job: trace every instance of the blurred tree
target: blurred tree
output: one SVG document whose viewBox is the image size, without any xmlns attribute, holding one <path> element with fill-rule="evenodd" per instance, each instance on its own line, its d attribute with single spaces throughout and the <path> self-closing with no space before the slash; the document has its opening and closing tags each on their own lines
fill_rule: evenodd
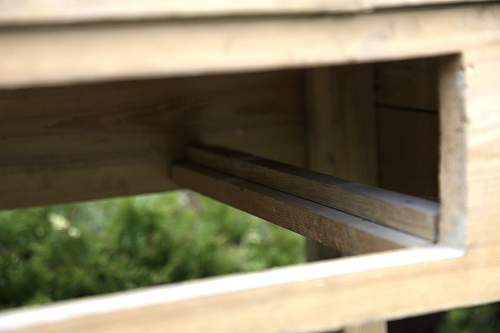
<svg viewBox="0 0 500 333">
<path fill-rule="evenodd" d="M 187 192 L 172 193 L 68 205 L 7 211 L 0 213 L 0 307 L 4 308 L 116 291 L 152 285 L 237 272 L 260 270 L 269 267 L 303 262 L 303 238 L 212 200 Z"/>
</svg>

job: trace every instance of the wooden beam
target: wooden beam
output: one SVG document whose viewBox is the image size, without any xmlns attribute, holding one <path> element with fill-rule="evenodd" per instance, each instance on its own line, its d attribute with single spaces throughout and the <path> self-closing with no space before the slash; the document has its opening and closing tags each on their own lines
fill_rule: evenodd
<svg viewBox="0 0 500 333">
<path fill-rule="evenodd" d="M 309 167 L 314 171 L 353 181 L 357 181 L 369 185 L 377 185 L 378 172 L 376 123 L 375 119 L 374 72 L 372 64 L 310 69 L 307 76 L 308 106 L 307 110 L 309 146 Z M 337 248 L 325 247 L 315 242 L 307 241 L 307 248 L 308 260 L 318 260 L 348 255 Z M 344 329 L 342 333 L 376 333 L 385 333 L 386 322 L 379 322 L 374 324 L 352 326 Z"/>
<path fill-rule="evenodd" d="M 434 202 L 352 182 L 346 181 L 332 176 L 328 176 L 293 167 L 282 163 L 261 159 L 253 156 L 219 148 L 194 147 L 190 146 L 187 151 L 188 160 L 218 171 L 303 198 L 374 222 L 389 227 L 432 241 L 436 241 L 436 228 L 439 205 Z"/>
<path fill-rule="evenodd" d="M 39 307 L 34 307 L 0 313 L 0 332 L 32 333 L 81 332 L 107 333 L 112 332 L 138 333 L 143 332 L 211 332 L 224 333 L 234 332 L 236 326 L 241 333 L 260 332 L 268 333 L 283 332 L 318 332 L 358 323 L 362 318 L 369 320 L 378 318 L 397 317 L 412 312 L 425 311 L 455 302 L 457 296 L 449 287 L 455 285 L 461 274 L 454 270 L 442 270 L 436 275 L 436 268 L 443 264 L 450 268 L 460 263 L 459 257 L 463 252 L 452 249 L 430 247 L 421 249 L 407 249 L 386 253 L 347 258 L 276 269 L 265 272 L 236 275 L 157 287 L 65 302 Z M 440 278 L 448 279 L 448 289 L 440 285 Z M 467 292 L 468 297 L 473 297 L 473 293 Z"/>
<path fill-rule="evenodd" d="M 440 4 L 460 4 L 477 1 L 478 0 L 367 0 L 363 1 L 339 0 L 326 2 L 305 0 L 287 0 L 283 1 L 249 0 L 230 1 L 224 0 L 199 1 L 165 0 L 108 0 L 88 2 L 84 4 L 77 1 L 69 3 L 63 0 L 43 0 L 43 4 L 36 1 L 0 1 L 0 25 L 26 24 L 69 23 L 94 21 L 156 19 L 237 15 L 263 15 L 338 13 L 347 13 L 373 10 L 383 8 Z"/>
<path fill-rule="evenodd" d="M 411 8 L 363 14 L 338 16 L 305 16 L 283 17 L 272 16 L 200 20 L 201 19 L 78 25 L 4 29 L 0 31 L 0 44 L 5 51 L 0 55 L 0 87 L 16 87 L 30 85 L 46 85 L 108 79 L 113 78 L 194 75 L 208 73 L 263 70 L 273 68 L 314 66 L 318 65 L 354 63 L 456 53 L 465 48 L 477 46 L 498 41 L 500 32 L 500 4 L 493 2 L 489 4 L 426 8 Z"/>
<path fill-rule="evenodd" d="M 208 196 L 262 218 L 270 222 L 294 231 L 324 244 L 336 247 L 348 254 L 356 254 L 395 249 L 406 247 L 414 247 L 430 245 L 430 242 L 356 217 L 297 197 L 237 178 L 208 169 L 202 166 L 190 163 L 175 163 L 172 168 L 172 178 L 179 186 L 197 191 Z"/>
</svg>

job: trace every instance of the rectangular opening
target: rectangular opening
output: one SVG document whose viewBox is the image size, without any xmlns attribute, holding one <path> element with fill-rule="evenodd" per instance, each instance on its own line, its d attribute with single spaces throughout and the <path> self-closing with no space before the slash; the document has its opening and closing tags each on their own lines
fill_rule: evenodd
<svg viewBox="0 0 500 333">
<path fill-rule="evenodd" d="M 339 245 L 348 254 L 375 250 L 442 242 L 459 246 L 464 244 L 463 188 L 462 133 L 459 56 L 445 56 L 385 62 L 240 74 L 95 83 L 82 85 L 0 90 L 0 116 L 2 131 L 0 208 L 10 208 L 163 191 L 185 186 L 202 191 L 193 180 L 204 172 L 192 173 L 181 181 L 172 178 L 168 171 L 175 161 L 187 160 L 210 170 L 245 180 L 249 186 L 259 186 L 259 192 L 276 191 L 303 206 L 314 207 L 316 219 L 331 214 L 340 214 L 357 226 L 353 235 L 351 228 L 337 229 L 328 223 L 320 230 L 310 229 L 305 220 L 303 226 L 294 229 L 316 240 L 328 239 L 330 245 L 339 241 L 329 233 L 336 231 L 343 240 Z M 216 146 L 254 156 L 260 160 L 243 156 L 229 157 L 219 153 L 196 150 L 193 145 Z M 346 196 L 340 201 L 331 200 L 332 192 L 340 188 Z M 379 239 L 382 232 L 384 241 L 373 245 L 366 237 Z"/>
<path fill-rule="evenodd" d="M 463 175 L 463 123 L 460 119 L 462 104 L 460 93 L 461 75 L 458 55 L 368 64 L 319 68 L 306 70 L 306 105 L 308 162 L 300 167 L 278 162 L 242 153 L 248 147 L 235 151 L 207 146 L 188 145 L 185 154 L 186 164 L 174 165 L 172 174 L 174 181 L 287 227 L 323 244 L 337 248 L 343 255 L 368 252 L 399 247 L 422 246 L 437 242 L 460 247 L 464 245 L 465 231 Z M 274 208 L 275 200 L 262 205 L 255 202 L 259 197 L 271 196 L 270 191 L 283 202 L 288 202 L 281 210 Z M 317 215 L 300 215 L 315 209 Z M 290 206 L 298 210 L 292 214 Z M 334 226 L 339 220 L 342 227 Z"/>
</svg>

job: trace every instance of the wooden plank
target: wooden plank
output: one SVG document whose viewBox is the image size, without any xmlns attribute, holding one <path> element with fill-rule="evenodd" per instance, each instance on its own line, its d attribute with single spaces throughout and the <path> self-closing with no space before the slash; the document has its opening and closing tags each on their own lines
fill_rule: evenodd
<svg viewBox="0 0 500 333">
<path fill-rule="evenodd" d="M 439 200 L 438 177 L 439 154 L 438 83 L 439 59 L 431 58 L 405 61 L 389 62 L 375 65 L 377 112 L 378 144 L 379 168 L 379 185 L 384 188 L 434 200 Z M 390 333 L 409 333 L 434 332 L 443 317 L 440 313 L 401 319 L 389 322 L 388 327 Z"/>
<path fill-rule="evenodd" d="M 439 148 L 439 114 L 431 112 L 422 112 L 417 110 L 396 108 L 378 107 L 377 112 L 378 145 L 379 173 L 379 183 L 382 188 L 429 199 L 435 201 L 439 201 L 438 188 Z"/>
<path fill-rule="evenodd" d="M 308 72 L 307 81 L 308 98 L 309 164 L 311 170 L 353 181 L 357 181 L 376 186 L 378 166 L 377 162 L 374 85 L 373 65 L 357 65 L 351 66 L 312 69 Z M 306 246 L 308 261 L 339 257 L 348 254 L 338 248 L 326 247 L 318 243 L 308 240 Z M 344 329 L 342 333 L 367 332 L 385 333 L 386 325 L 385 321 L 373 324 L 353 326 Z"/>
<path fill-rule="evenodd" d="M 301 165 L 306 158 L 303 117 L 302 74 L 298 70 L 238 75 L 103 83 L 73 86 L 0 91 L 0 143 L 0 208 L 4 209 L 163 191 L 175 188 L 167 173 L 169 161 L 183 157 L 185 141 L 223 145 L 296 165 Z"/>
<path fill-rule="evenodd" d="M 266 272 L 236 275 L 150 288 L 127 292 L 5 312 L 0 314 L 0 332 L 32 333 L 73 332 L 124 332 L 128 333 L 145 332 L 234 332 L 236 326 L 239 332 L 319 332 L 358 322 L 363 318 L 375 318 L 382 315 L 399 316 L 417 304 L 436 306 L 432 301 L 441 300 L 450 295 L 441 289 L 424 297 L 419 293 L 417 302 L 413 296 L 400 297 L 402 293 L 415 288 L 416 283 L 408 283 L 420 279 L 422 284 L 430 282 L 427 288 L 437 286 L 429 274 L 433 270 L 426 268 L 446 264 L 450 267 L 459 263 L 460 251 L 433 247 L 430 248 L 406 250 L 326 261 L 285 268 L 274 269 Z M 450 271 L 440 273 L 450 278 Z M 377 302 L 367 300 L 377 298 Z"/>
<path fill-rule="evenodd" d="M 172 178 L 179 186 L 191 189 L 262 218 L 272 223 L 282 226 L 323 244 L 333 246 L 348 254 L 356 254 L 395 249 L 403 247 L 412 247 L 430 245 L 428 241 L 372 223 L 348 214 L 278 191 L 237 178 L 220 173 L 192 163 L 175 163 L 172 168 Z"/>
<path fill-rule="evenodd" d="M 232 1 L 222 0 L 200 1 L 164 0 L 112 0 L 88 1 L 84 4 L 78 1 L 50 0 L 19 0 L 15 2 L 4 0 L 0 2 L 0 24 L 31 24 L 80 22 L 102 20 L 132 20 L 147 19 L 222 16 L 228 15 L 291 14 L 345 13 L 363 11 L 370 11 L 381 8 L 441 4 L 452 4 L 473 2 L 478 0 L 367 0 L 363 1 L 341 0 L 332 1 L 288 0 L 281 1 L 249 0 Z"/>
<path fill-rule="evenodd" d="M 374 86 L 372 64 L 317 68 L 308 71 L 307 86 L 308 92 L 308 106 L 309 168 L 313 171 L 360 183 L 371 185 L 376 185 L 378 172 L 377 167 L 377 160 L 374 100 L 373 92 Z"/>
<path fill-rule="evenodd" d="M 427 58 L 425 59 L 417 59 L 387 62 L 375 64 L 375 99 L 377 104 L 383 107 L 394 108 L 398 107 L 438 112 L 439 107 L 438 80 L 438 68 L 439 62 L 438 58 Z"/>
<path fill-rule="evenodd" d="M 396 10 L 345 16 L 314 16 L 280 17 L 273 16 L 203 20 L 182 20 L 105 24 L 71 25 L 59 27 L 4 29 L 0 32 L 0 45 L 10 52 L 3 52 L 0 58 L 0 87 L 11 87 L 31 85 L 43 85 L 115 78 L 196 75 L 203 73 L 262 70 L 271 68 L 298 67 L 386 60 L 454 53 L 466 48 L 498 41 L 500 33 L 500 4 L 493 2 L 490 4 Z M 435 38 L 438 30 L 440 38 Z"/>
<path fill-rule="evenodd" d="M 439 175 L 441 206 L 439 233 L 441 242 L 454 246 L 465 246 L 467 242 L 468 214 L 469 209 L 467 196 L 468 186 L 464 180 L 469 176 L 466 171 L 469 167 L 469 160 L 468 145 L 473 144 L 467 141 L 467 128 L 469 124 L 465 110 L 470 109 L 477 112 L 475 105 L 468 106 L 472 99 L 465 101 L 464 89 L 467 93 L 474 88 L 465 90 L 464 74 L 462 57 L 451 57 L 441 59 L 440 64 L 441 75 L 439 84 L 440 92 L 440 135 L 441 139 L 440 152 L 440 171 Z M 498 83 L 487 81 L 491 85 L 481 94 L 487 94 L 500 87 Z M 498 65 L 496 72 L 494 67 L 491 68 L 491 74 L 500 73 Z M 475 76 L 470 73 L 469 77 L 472 84 Z M 484 64 L 479 64 L 485 72 Z M 494 113 L 498 110 L 493 106 Z M 499 129 L 496 135 L 500 135 Z"/>
<path fill-rule="evenodd" d="M 350 214 L 367 219 L 376 223 L 409 233 L 432 241 L 436 241 L 436 231 L 438 204 L 430 201 L 369 186 L 363 184 L 346 181 L 332 176 L 328 176 L 293 167 L 282 163 L 262 159 L 249 155 L 220 148 L 195 147 L 191 146 L 187 150 L 187 156 L 188 160 L 211 169 L 281 191 L 330 207 L 335 208 Z"/>
</svg>

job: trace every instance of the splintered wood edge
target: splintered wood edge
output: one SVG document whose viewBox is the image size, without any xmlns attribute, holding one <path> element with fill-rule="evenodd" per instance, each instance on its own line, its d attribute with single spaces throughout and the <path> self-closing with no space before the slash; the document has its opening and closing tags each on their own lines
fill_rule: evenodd
<svg viewBox="0 0 500 333">
<path fill-rule="evenodd" d="M 269 270 L 257 273 L 236 274 L 224 277 L 203 279 L 198 281 L 180 283 L 169 286 L 162 286 L 145 288 L 138 290 L 57 303 L 52 305 L 36 306 L 18 310 L 11 310 L 0 313 L 0 332 L 7 332 L 19 330 L 24 330 L 28 332 L 44 332 L 42 325 L 56 325 L 62 322 L 68 322 L 83 317 L 102 316 L 117 314 L 124 311 L 145 309 L 150 306 L 180 303 L 191 300 L 240 292 L 248 290 L 271 287 L 281 285 L 332 278 L 348 275 L 362 278 L 364 272 L 375 270 L 382 270 L 390 268 L 457 258 L 463 256 L 463 251 L 439 246 L 432 246 L 424 248 L 396 250 L 379 254 L 373 254 L 325 261 Z M 86 329 L 90 331 L 93 325 L 99 325 L 89 319 Z M 168 323 L 163 327 L 168 331 Z"/>
</svg>

